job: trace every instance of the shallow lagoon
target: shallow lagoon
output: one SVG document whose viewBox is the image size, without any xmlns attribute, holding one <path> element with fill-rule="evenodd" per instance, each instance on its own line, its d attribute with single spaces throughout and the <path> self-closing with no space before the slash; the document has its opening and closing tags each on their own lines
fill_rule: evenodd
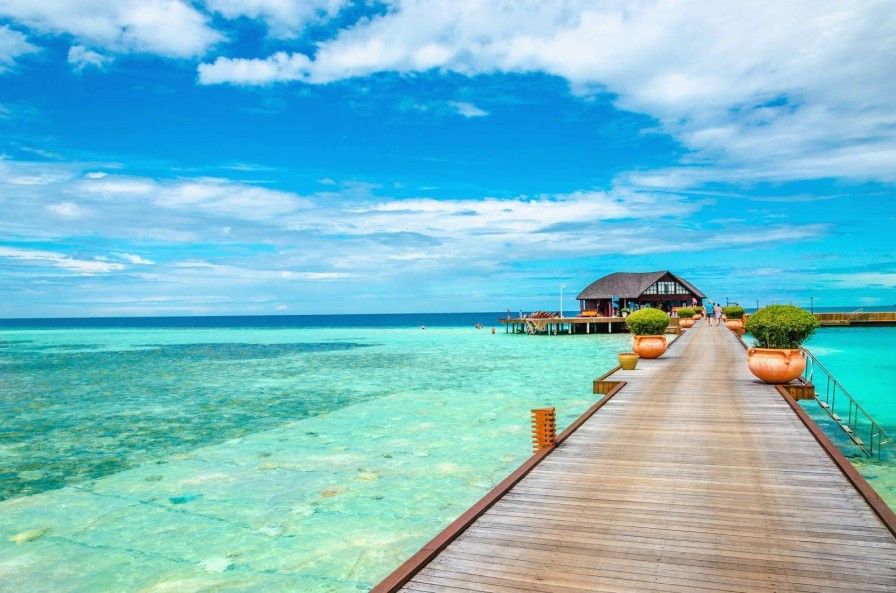
<svg viewBox="0 0 896 593">
<path fill-rule="evenodd" d="M 593 401 L 590 380 L 615 364 L 615 353 L 627 344 L 628 336 L 525 337 L 463 327 L 253 327 L 13 329 L 0 332 L 0 476 L 0 591 L 146 591 L 362 591 L 380 580 L 529 456 L 529 408 L 557 405 L 559 425 L 565 426 Z M 808 345 L 884 426 L 896 429 L 896 407 L 890 387 L 896 374 L 887 356 L 896 328 L 838 328 L 820 331 Z M 896 472 L 892 453 L 881 463 L 866 460 L 835 428 L 828 432 L 892 506 L 896 501 Z M 805 407 L 823 424 L 825 417 L 811 401 Z M 857 358 L 872 366 L 858 371 Z"/>
<path fill-rule="evenodd" d="M 554 404 L 563 427 L 593 403 L 590 380 L 615 365 L 615 354 L 627 344 L 628 336 L 575 336 L 561 339 L 507 335 L 466 327 L 408 328 L 207 328 L 6 330 L 2 332 L 0 390 L 3 420 L 0 449 L 5 501 L 0 502 L 0 591 L 355 591 L 368 589 L 519 465 L 530 454 L 528 410 Z"/>
<path fill-rule="evenodd" d="M 884 447 L 880 460 L 867 458 L 826 415 L 814 401 L 803 402 L 803 406 L 892 508 L 896 509 L 896 360 L 892 357 L 896 349 L 896 327 L 844 327 L 840 328 L 821 328 L 805 345 L 853 396 L 894 439 L 889 445 Z"/>
</svg>

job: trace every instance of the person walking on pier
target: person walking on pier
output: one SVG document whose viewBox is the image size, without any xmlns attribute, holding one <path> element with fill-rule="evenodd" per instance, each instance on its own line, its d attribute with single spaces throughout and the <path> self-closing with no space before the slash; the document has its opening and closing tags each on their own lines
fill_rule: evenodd
<svg viewBox="0 0 896 593">
<path fill-rule="evenodd" d="M 714 310 L 713 314 L 716 320 L 716 325 L 721 327 L 722 308 L 717 302 L 714 306 Z"/>
</svg>

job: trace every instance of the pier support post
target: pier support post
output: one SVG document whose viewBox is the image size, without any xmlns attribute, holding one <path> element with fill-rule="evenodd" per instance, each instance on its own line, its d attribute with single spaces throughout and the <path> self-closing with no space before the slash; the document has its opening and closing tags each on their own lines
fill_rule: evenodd
<svg viewBox="0 0 896 593">
<path fill-rule="evenodd" d="M 811 382 L 806 384 L 787 384 L 784 386 L 792 397 L 796 400 L 812 400 L 816 398 L 816 394 L 814 386 Z"/>
<path fill-rule="evenodd" d="M 533 453 L 547 447 L 553 447 L 556 443 L 556 430 L 555 407 L 548 408 L 540 408 L 531 410 L 532 418 Z"/>
</svg>

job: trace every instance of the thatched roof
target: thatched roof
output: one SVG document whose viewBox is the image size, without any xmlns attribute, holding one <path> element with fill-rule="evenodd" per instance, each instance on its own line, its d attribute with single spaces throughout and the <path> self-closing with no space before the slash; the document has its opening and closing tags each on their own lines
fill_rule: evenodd
<svg viewBox="0 0 896 593">
<path fill-rule="evenodd" d="M 637 298 L 653 284 L 668 274 L 676 281 L 698 297 L 705 299 L 705 295 L 690 283 L 678 276 L 668 271 L 660 271 L 644 273 L 631 273 L 619 272 L 610 274 L 599 279 L 587 287 L 577 296 L 577 300 L 593 299 L 608 299 L 614 296 L 622 298 Z"/>
</svg>

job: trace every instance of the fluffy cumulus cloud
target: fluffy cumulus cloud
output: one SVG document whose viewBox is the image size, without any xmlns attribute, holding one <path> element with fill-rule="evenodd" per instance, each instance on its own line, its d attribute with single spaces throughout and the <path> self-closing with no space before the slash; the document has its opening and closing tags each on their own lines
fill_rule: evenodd
<svg viewBox="0 0 896 593">
<path fill-rule="evenodd" d="M 76 71 L 80 71 L 90 67 L 102 69 L 112 60 L 110 58 L 99 53 L 88 49 L 80 45 L 70 47 L 68 54 L 68 61 Z"/>
<path fill-rule="evenodd" d="M 227 59 L 220 58 L 213 64 L 199 64 L 199 79 L 204 84 L 228 83 L 233 84 L 261 85 L 279 81 L 303 79 L 311 61 L 304 54 L 279 52 L 265 60 L 243 59 L 239 58 Z"/>
<path fill-rule="evenodd" d="M 2 26 L 0 29 L 0 73 L 7 71 L 15 65 L 16 59 L 23 55 L 36 51 L 36 47 L 27 41 L 27 36 L 18 31 L 11 29 L 7 26 Z"/>
<path fill-rule="evenodd" d="M 67 0 L 0 0 L 0 16 L 12 19 L 34 30 L 42 33 L 70 35 L 93 46 L 119 52 L 146 52 L 171 57 L 188 57 L 202 55 L 213 44 L 223 39 L 223 35 L 210 27 L 209 17 L 185 0 L 86 0 L 74 2 Z"/>
<path fill-rule="evenodd" d="M 318 45 L 315 55 L 283 52 L 255 59 L 219 57 L 198 67 L 201 83 L 259 84 L 295 80 L 318 84 L 385 71 L 404 73 L 438 70 L 466 75 L 540 72 L 565 78 L 577 94 L 610 92 L 619 108 L 649 114 L 659 121 L 663 130 L 691 150 L 693 161 L 713 161 L 717 174 L 730 178 L 802 179 L 829 176 L 896 181 L 896 107 L 890 98 L 896 93 L 896 14 L 885 0 L 846 4 L 834 1 L 758 2 L 700 2 L 696 0 L 574 1 L 560 3 L 472 0 L 461 5 L 447 0 L 396 0 L 384 14 L 362 21 Z M 693 168 L 686 173 L 669 172 L 689 184 Z"/>
</svg>

